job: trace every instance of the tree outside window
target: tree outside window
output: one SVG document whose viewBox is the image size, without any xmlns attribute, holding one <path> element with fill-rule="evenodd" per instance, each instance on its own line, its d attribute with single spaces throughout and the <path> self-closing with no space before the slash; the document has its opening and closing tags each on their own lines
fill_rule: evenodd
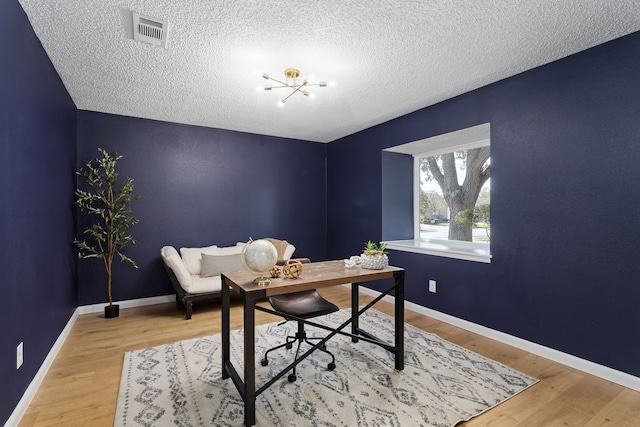
<svg viewBox="0 0 640 427">
<path fill-rule="evenodd" d="M 488 241 L 490 234 L 490 191 L 489 187 L 490 173 L 490 146 L 455 151 L 442 154 L 420 157 L 420 222 L 428 224 L 443 223 L 448 225 L 448 239 L 462 241 Z M 448 212 L 444 212 L 443 204 L 445 204 Z M 474 233 L 474 229 L 481 232 Z"/>
</svg>

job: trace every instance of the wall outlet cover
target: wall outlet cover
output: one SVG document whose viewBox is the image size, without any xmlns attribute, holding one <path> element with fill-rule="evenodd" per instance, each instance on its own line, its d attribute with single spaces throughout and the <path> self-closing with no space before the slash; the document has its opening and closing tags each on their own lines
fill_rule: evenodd
<svg viewBox="0 0 640 427">
<path fill-rule="evenodd" d="M 429 292 L 436 293 L 436 281 L 434 280 L 429 280 Z"/>
<path fill-rule="evenodd" d="M 17 346 L 16 361 L 16 369 L 18 369 L 22 366 L 24 359 L 24 347 L 23 342 L 19 342 L 21 343 Z"/>
</svg>

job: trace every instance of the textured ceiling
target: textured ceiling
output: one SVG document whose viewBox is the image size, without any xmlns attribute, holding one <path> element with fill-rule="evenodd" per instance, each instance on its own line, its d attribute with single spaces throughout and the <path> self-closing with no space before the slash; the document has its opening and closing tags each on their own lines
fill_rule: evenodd
<svg viewBox="0 0 640 427">
<path fill-rule="evenodd" d="M 19 0 L 78 109 L 322 142 L 328 142 L 416 110 L 640 29 L 640 8 L 637 0 L 400 0 L 322 0 L 280 1 L 234 0 Z M 285 92 L 255 90 L 266 83 L 257 70 L 284 80 L 283 70 L 289 67 L 299 68 L 302 76 L 336 83 L 334 87 L 313 88 L 314 100 L 297 94 L 281 109 L 276 102 Z M 171 22 L 166 49 L 133 41 L 131 11 Z"/>
</svg>

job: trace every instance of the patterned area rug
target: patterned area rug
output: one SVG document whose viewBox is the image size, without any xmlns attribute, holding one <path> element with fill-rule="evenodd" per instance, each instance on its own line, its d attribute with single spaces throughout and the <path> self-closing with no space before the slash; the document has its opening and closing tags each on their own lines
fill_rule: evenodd
<svg viewBox="0 0 640 427">
<path fill-rule="evenodd" d="M 256 398 L 256 426 L 297 426 L 350 427 L 451 426 L 480 414 L 536 383 L 535 379 L 407 324 L 405 328 L 405 371 L 395 371 L 393 356 L 383 348 L 361 341 L 355 345 L 348 337 L 336 336 L 327 345 L 336 357 L 336 371 L 328 371 L 329 356 L 321 352 L 315 352 L 298 366 L 296 382 L 290 384 L 285 376 Z M 243 408 L 241 399 L 231 379 L 221 380 L 221 339 L 220 334 L 126 353 L 114 426 L 243 426 Z M 279 326 L 275 323 L 256 327 L 256 384 L 260 386 L 291 361 L 294 349 L 271 352 L 269 365 L 263 368 L 259 361 L 265 349 L 284 341 L 284 337 L 295 334 L 297 327 L 295 321 Z M 374 310 L 369 310 L 360 320 L 361 328 L 393 343 L 393 318 Z M 350 310 L 342 310 L 319 319 L 318 323 L 337 326 L 350 316 Z M 231 331 L 231 358 L 242 353 L 243 330 Z M 307 326 L 309 336 L 321 336 L 325 331 Z M 240 374 L 242 363 L 236 357 L 234 364 Z"/>
</svg>

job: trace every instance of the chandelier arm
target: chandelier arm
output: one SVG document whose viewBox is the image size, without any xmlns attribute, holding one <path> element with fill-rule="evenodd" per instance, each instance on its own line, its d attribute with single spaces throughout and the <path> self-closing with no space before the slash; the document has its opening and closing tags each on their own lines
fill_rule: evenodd
<svg viewBox="0 0 640 427">
<path fill-rule="evenodd" d="M 281 100 L 281 101 L 283 104 L 286 103 L 287 100 L 295 93 L 296 93 L 296 91 L 292 91 L 289 95 Z"/>
<path fill-rule="evenodd" d="M 303 85 L 298 85 L 292 93 L 284 99 L 285 101 L 290 97 L 297 92 L 301 90 L 302 87 L 306 85 L 306 83 L 301 84 Z"/>
<path fill-rule="evenodd" d="M 288 96 L 282 99 L 283 104 L 284 103 L 293 95 L 297 92 L 299 92 L 303 86 L 307 85 L 308 84 L 304 83 L 303 84 L 295 86 L 289 86 L 292 88 L 296 87 L 295 88 Z"/>
<path fill-rule="evenodd" d="M 272 80 L 276 82 L 282 84 L 280 85 L 285 85 L 282 87 L 293 87 L 287 83 L 281 81 L 274 78 L 270 76 L 269 75 L 269 80 Z"/>
</svg>

